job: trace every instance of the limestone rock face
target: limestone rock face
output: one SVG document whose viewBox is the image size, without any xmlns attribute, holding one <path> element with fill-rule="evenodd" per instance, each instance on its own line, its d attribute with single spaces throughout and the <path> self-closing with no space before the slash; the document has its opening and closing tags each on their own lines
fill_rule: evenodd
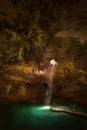
<svg viewBox="0 0 87 130">
<path fill-rule="evenodd" d="M 6 70 L 5 70 L 6 74 L 2 74 L 2 78 L 0 80 L 0 100 L 11 101 L 24 101 L 35 102 L 33 101 L 45 102 L 48 94 L 50 97 L 50 101 L 52 102 L 57 101 L 55 102 L 63 101 L 68 102 L 87 103 L 87 82 L 86 71 L 77 69 L 76 70 L 75 66 L 70 63 L 68 62 L 70 61 L 65 61 L 63 65 L 62 66 L 60 62 L 58 66 L 57 65 L 54 71 L 54 75 L 52 72 L 53 80 L 51 76 L 50 78 L 50 71 L 51 69 L 49 68 L 50 66 L 47 68 L 47 72 L 45 69 L 45 75 L 35 75 L 30 72 L 31 73 L 26 73 L 27 66 L 26 68 L 24 65 L 25 69 L 25 71 L 24 73 L 24 69 L 19 69 L 21 66 L 19 67 L 15 66 L 5 66 L 4 69 L 6 68 Z M 51 93 L 49 93 L 49 90 L 51 84 Z M 8 74 L 8 71 L 6 72 L 8 69 L 10 70 Z M 22 65 L 22 68 L 24 67 Z M 49 74 L 46 74 L 47 73 L 49 73 Z"/>
<path fill-rule="evenodd" d="M 87 0 L 49 0 L 33 0 L 0 0 L 0 100 L 13 100 L 44 101 L 46 96 L 51 95 L 49 96 L 52 101 L 56 100 L 58 102 L 59 100 L 66 101 L 71 101 L 76 102 L 87 103 Z M 49 93 L 47 89 L 51 88 L 53 90 Z"/>
<path fill-rule="evenodd" d="M 17 94 L 18 94 L 18 96 L 22 97 L 26 97 L 26 87 L 24 86 L 20 86 Z"/>
</svg>

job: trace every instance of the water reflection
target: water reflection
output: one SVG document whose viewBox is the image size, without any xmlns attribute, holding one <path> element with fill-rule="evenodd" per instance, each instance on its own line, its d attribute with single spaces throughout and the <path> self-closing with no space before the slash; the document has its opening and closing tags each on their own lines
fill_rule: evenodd
<svg viewBox="0 0 87 130">
<path fill-rule="evenodd" d="M 43 109 L 43 105 L 7 105 L 9 106 L 5 105 L 7 106 L 1 106 L 0 109 L 0 130 L 15 130 L 13 129 L 20 130 L 29 130 L 33 129 L 34 130 L 38 129 L 45 130 L 45 129 L 48 130 L 48 129 L 53 130 L 86 130 L 87 119 L 79 118 L 75 116 L 63 113 L 53 112 L 48 109 Z"/>
</svg>

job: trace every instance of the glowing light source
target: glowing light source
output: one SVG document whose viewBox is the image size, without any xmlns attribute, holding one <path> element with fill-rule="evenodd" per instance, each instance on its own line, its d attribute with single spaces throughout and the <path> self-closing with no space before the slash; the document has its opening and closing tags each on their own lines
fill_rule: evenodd
<svg viewBox="0 0 87 130">
<path fill-rule="evenodd" d="M 50 62 L 50 64 L 55 66 L 57 63 L 53 58 Z"/>
<path fill-rule="evenodd" d="M 46 110 L 50 109 L 50 106 L 43 106 L 43 109 L 48 109 Z"/>
</svg>

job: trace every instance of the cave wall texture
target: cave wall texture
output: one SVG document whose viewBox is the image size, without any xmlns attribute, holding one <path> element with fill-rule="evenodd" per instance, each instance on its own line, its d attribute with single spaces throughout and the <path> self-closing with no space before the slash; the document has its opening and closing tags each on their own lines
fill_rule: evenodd
<svg viewBox="0 0 87 130">
<path fill-rule="evenodd" d="M 2 99 L 9 100 L 17 100 L 15 99 L 22 100 L 39 100 L 44 101 L 46 88 L 44 88 L 43 82 L 47 82 L 48 74 L 50 74 L 50 67 L 49 63 L 51 59 L 55 59 L 58 64 L 55 68 L 53 79 L 52 92 L 52 99 L 57 101 L 62 100 L 79 102 L 83 103 L 87 103 L 87 44 L 87 5 L 87 1 L 85 0 L 44 0 L 4 0 L 0 2 L 0 76 L 1 74 L 0 83 L 0 97 L 2 101 Z M 39 70 L 41 69 L 41 67 L 45 69 L 46 72 L 44 76 L 32 76 L 32 69 Z"/>
</svg>

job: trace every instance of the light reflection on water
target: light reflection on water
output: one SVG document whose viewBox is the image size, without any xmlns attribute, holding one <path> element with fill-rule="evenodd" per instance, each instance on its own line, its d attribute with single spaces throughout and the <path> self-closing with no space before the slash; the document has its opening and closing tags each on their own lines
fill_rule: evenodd
<svg viewBox="0 0 87 130">
<path fill-rule="evenodd" d="M 9 106 L 1 106 L 0 109 L 0 130 L 14 130 L 12 129 L 19 130 L 32 130 L 30 129 L 37 130 L 35 129 L 42 130 L 49 130 L 47 129 L 54 130 L 86 130 L 85 125 L 86 127 L 87 122 L 86 119 L 81 118 L 71 115 L 63 113 L 53 112 L 48 109 L 43 109 L 43 105 L 9 105 L 11 106 L 7 105 Z"/>
</svg>

